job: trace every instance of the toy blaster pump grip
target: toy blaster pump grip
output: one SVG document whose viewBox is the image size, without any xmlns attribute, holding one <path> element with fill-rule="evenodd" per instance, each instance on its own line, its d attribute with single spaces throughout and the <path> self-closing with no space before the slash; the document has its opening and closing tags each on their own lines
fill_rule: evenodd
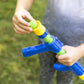
<svg viewBox="0 0 84 84">
<path fill-rule="evenodd" d="M 31 21 L 30 24 L 31 29 L 32 28 L 34 33 L 45 42 L 41 44 L 36 46 L 28 47 L 22 49 L 22 52 L 24 57 L 28 57 L 36 54 L 44 52 L 51 51 L 58 54 L 58 55 L 62 55 L 65 54 L 65 51 L 62 49 L 63 43 L 60 42 L 57 37 L 55 37 L 49 34 L 48 30 L 38 21 Z M 75 74 L 76 75 L 82 80 L 84 80 L 84 69 L 79 62 L 77 62 L 71 66 L 68 66 L 59 64 L 55 64 L 53 65 L 54 69 L 61 71 L 67 71 L 72 70 Z"/>
</svg>

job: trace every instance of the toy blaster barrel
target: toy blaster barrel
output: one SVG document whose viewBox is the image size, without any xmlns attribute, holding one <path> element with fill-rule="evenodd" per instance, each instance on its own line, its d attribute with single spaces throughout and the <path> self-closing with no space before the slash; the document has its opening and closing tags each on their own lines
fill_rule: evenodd
<svg viewBox="0 0 84 84">
<path fill-rule="evenodd" d="M 34 55 L 40 53 L 44 52 L 51 51 L 58 54 L 58 55 L 62 55 L 65 54 L 65 51 L 62 49 L 63 43 L 60 42 L 57 37 L 55 37 L 49 34 L 48 30 L 38 21 L 31 21 L 30 24 L 31 29 L 32 28 L 34 33 L 45 42 L 41 44 L 36 46 L 28 47 L 22 49 L 23 56 L 26 57 Z M 75 74 L 76 75 L 82 80 L 84 80 L 84 69 L 79 62 L 77 62 L 71 66 L 69 66 L 58 64 L 54 64 L 53 67 L 58 70 L 61 71 L 65 71 L 72 70 Z"/>
</svg>

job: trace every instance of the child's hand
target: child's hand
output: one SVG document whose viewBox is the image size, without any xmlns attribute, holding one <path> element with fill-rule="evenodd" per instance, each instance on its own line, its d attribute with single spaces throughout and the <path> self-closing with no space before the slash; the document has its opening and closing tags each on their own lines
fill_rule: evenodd
<svg viewBox="0 0 84 84">
<path fill-rule="evenodd" d="M 26 21 L 23 19 L 28 19 L 30 21 L 35 19 L 30 15 L 30 13 L 24 9 L 21 10 L 17 11 L 16 11 L 13 17 L 13 23 L 14 29 L 16 33 L 21 34 L 29 33 L 33 30 L 29 27 L 31 25 Z"/>
<path fill-rule="evenodd" d="M 64 46 L 63 48 L 66 52 L 66 54 L 58 56 L 57 54 L 56 57 L 60 63 L 65 64 L 63 65 L 71 66 L 80 59 L 83 55 L 82 51 L 81 51 L 80 47 L 74 47 L 68 46 Z"/>
</svg>

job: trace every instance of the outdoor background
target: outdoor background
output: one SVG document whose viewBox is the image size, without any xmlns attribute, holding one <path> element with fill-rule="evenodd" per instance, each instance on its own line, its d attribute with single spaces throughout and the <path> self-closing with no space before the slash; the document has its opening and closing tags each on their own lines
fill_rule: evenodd
<svg viewBox="0 0 84 84">
<path fill-rule="evenodd" d="M 16 5 L 16 1 L 18 0 L 0 0 L 0 84 L 39 84 L 40 74 L 40 67 L 38 55 L 33 56 L 28 58 L 29 57 L 25 58 L 22 55 L 21 49 L 28 46 L 32 46 L 37 44 L 37 38 L 33 33 L 29 34 L 21 35 L 15 33 L 13 29 L 12 23 L 12 19 Z M 45 9 L 47 4 L 47 0 L 36 0 L 30 11 L 30 12 L 34 18 L 40 20 L 41 22 L 45 11 Z M 78 77 L 75 77 L 74 80 L 74 84 L 84 84 L 84 82 L 78 79 Z M 53 84 L 57 84 L 55 83 L 56 77 L 55 79 L 56 75 L 54 75 L 54 77 Z M 82 65 L 84 65 L 84 62 L 82 62 Z"/>
</svg>

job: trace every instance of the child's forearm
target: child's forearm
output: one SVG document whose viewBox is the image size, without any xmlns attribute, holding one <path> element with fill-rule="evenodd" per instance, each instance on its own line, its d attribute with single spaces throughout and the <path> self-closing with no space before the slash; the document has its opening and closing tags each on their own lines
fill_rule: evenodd
<svg viewBox="0 0 84 84">
<path fill-rule="evenodd" d="M 17 2 L 16 11 L 24 9 L 29 10 L 35 0 L 17 0 Z"/>
<path fill-rule="evenodd" d="M 79 52 L 80 50 L 83 58 L 84 56 L 84 43 L 82 44 L 79 46 L 78 45 L 79 50 Z"/>
</svg>

